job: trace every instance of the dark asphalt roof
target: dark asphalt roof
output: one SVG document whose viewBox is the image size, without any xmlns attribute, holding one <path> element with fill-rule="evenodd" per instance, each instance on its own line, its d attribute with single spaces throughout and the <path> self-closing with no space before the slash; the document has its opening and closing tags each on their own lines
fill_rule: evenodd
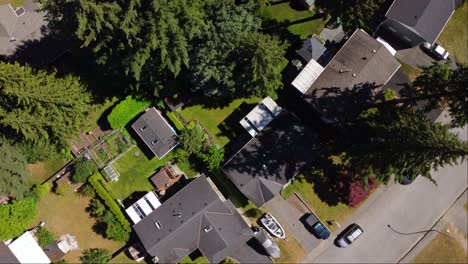
<svg viewBox="0 0 468 264">
<path fill-rule="evenodd" d="M 285 184 L 289 182 L 299 171 L 302 167 L 312 161 L 317 154 L 320 148 L 318 141 L 317 133 L 311 129 L 303 125 L 297 117 L 285 110 L 277 117 L 255 137 L 253 138 L 223 166 L 223 171 L 242 193 L 254 203 L 258 208 L 270 200 L 280 192 Z"/>
<path fill-rule="evenodd" d="M 156 108 L 152 107 L 147 109 L 145 113 L 140 116 L 132 125 L 133 130 L 135 131 L 150 149 L 158 158 L 162 158 L 164 156 L 174 148 L 179 142 L 176 134 L 174 130 L 159 112 Z"/>
<path fill-rule="evenodd" d="M 301 49 L 297 50 L 296 51 L 297 54 L 302 57 L 305 61 L 309 61 L 312 59 L 316 60 L 314 61 L 319 61 L 320 57 L 325 53 L 326 49 L 324 45 L 314 36 L 311 36 L 311 37 L 305 40 L 302 45 Z"/>
<path fill-rule="evenodd" d="M 331 122 L 337 122 L 344 118 L 340 115 L 351 115 L 355 112 L 360 112 L 359 106 L 364 105 L 364 102 L 373 98 L 367 98 L 372 97 L 378 89 L 387 82 L 400 66 L 400 64 L 387 49 L 384 45 L 372 37 L 362 30 L 358 29 L 354 33 L 332 59 L 318 78 L 305 93 L 305 99 L 309 103 L 321 114 L 322 118 Z"/>
<path fill-rule="evenodd" d="M 453 13 L 455 9 L 455 5 L 454 0 L 414 0 L 410 1 L 406 0 L 395 0 L 387 12 L 386 17 L 399 22 L 411 28 L 427 41 L 432 44 L 435 42 L 446 24 Z"/>
<path fill-rule="evenodd" d="M 0 240 L 0 263 L 20 263 L 13 253 L 9 248 L 9 247 L 2 242 Z"/>
<path fill-rule="evenodd" d="M 253 232 L 239 214 L 231 202 L 219 196 L 205 176 L 201 176 L 195 179 L 134 226 L 136 232 L 147 252 L 151 255 L 159 258 L 159 263 L 177 263 L 184 257 L 198 248 L 211 263 L 217 263 L 240 247 L 253 236 Z M 160 225 L 160 229 L 155 225 L 156 221 Z"/>
</svg>

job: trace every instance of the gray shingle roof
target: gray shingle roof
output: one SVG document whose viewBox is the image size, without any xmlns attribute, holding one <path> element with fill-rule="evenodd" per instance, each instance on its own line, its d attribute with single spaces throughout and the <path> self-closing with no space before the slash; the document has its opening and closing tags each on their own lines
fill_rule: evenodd
<svg viewBox="0 0 468 264">
<path fill-rule="evenodd" d="M 296 51 L 297 54 L 302 57 L 305 61 L 309 61 L 313 58 L 317 62 L 325 52 L 327 50 L 323 44 L 314 36 L 311 36 L 311 37 L 305 40 L 302 45 L 301 49 L 297 50 Z"/>
<path fill-rule="evenodd" d="M 322 73 L 305 93 L 305 99 L 309 103 L 320 113 L 323 118 L 332 122 L 338 122 L 342 120 L 344 115 L 353 115 L 361 110 L 360 107 L 365 104 L 365 100 L 370 100 L 369 96 L 375 92 L 384 85 L 399 68 L 400 64 L 387 49 L 384 45 L 372 37 L 362 30 L 358 29 L 354 33 L 347 41 L 344 45 L 327 65 Z"/>
<path fill-rule="evenodd" d="M 5 4 L 0 6 L 0 36 L 3 37 L 11 37 L 15 29 L 18 19 L 14 11 L 9 4 Z"/>
<path fill-rule="evenodd" d="M 414 0 L 410 1 L 406 0 L 395 0 L 387 12 L 386 17 L 399 22 L 411 28 L 427 41 L 432 44 L 435 42 L 453 13 L 455 9 L 455 4 L 453 0 Z"/>
<path fill-rule="evenodd" d="M 140 116 L 132 125 L 133 130 L 136 132 L 148 147 L 158 158 L 162 158 L 164 156 L 174 148 L 179 143 L 177 135 L 173 129 L 156 108 L 152 107 L 152 108 L 147 109 L 145 113 Z"/>
<path fill-rule="evenodd" d="M 261 206 L 270 200 L 280 192 L 285 184 L 289 182 L 299 171 L 302 167 L 314 159 L 319 152 L 320 146 L 316 132 L 303 125 L 297 117 L 285 110 L 274 119 L 274 120 L 255 137 L 253 138 L 223 166 L 223 171 L 242 193 L 258 207 Z"/>
<path fill-rule="evenodd" d="M 134 226 L 136 232 L 148 253 L 159 258 L 159 263 L 173 263 L 178 261 L 198 248 L 211 263 L 218 263 L 232 252 L 241 246 L 252 237 L 253 233 L 239 214 L 231 202 L 220 198 L 205 176 L 201 176 L 195 179 Z M 154 222 L 159 222 L 161 229 L 157 228 Z M 209 232 L 204 231 L 211 228 Z"/>
</svg>

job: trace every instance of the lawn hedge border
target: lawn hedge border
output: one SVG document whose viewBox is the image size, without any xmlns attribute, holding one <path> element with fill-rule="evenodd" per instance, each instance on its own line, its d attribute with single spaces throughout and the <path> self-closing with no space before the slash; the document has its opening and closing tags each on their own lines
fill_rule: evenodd
<svg viewBox="0 0 468 264">
<path fill-rule="evenodd" d="M 118 129 L 124 127 L 136 116 L 145 109 L 151 105 L 151 102 L 147 100 L 140 100 L 135 98 L 131 96 L 127 96 L 126 98 L 114 107 L 108 117 L 108 121 L 110 125 L 113 129 Z"/>
<path fill-rule="evenodd" d="M 109 193 L 102 185 L 99 181 L 105 181 L 102 175 L 98 173 L 95 173 L 95 174 L 90 177 L 89 177 L 88 181 L 93 187 L 100 198 L 104 201 L 107 206 L 116 217 L 118 221 L 122 224 L 123 228 L 128 232 L 131 232 L 130 224 L 125 216 L 122 212 L 120 207 L 114 199 Z"/>
</svg>

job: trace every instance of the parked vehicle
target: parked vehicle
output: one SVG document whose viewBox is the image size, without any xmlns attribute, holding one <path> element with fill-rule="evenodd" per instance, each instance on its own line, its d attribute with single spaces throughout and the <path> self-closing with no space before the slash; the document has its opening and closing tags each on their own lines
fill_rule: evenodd
<svg viewBox="0 0 468 264">
<path fill-rule="evenodd" d="M 261 245 L 270 256 L 274 258 L 279 258 L 281 257 L 280 250 L 279 246 L 277 244 L 262 227 L 259 230 L 254 233 L 254 236 Z"/>
<path fill-rule="evenodd" d="M 449 52 L 443 48 L 443 47 L 436 43 L 433 45 L 427 42 L 425 42 L 422 46 L 422 48 L 426 50 L 436 57 L 436 58 L 441 60 L 445 60 L 448 58 L 449 54 Z"/>
<path fill-rule="evenodd" d="M 332 234 L 331 233 L 326 227 L 323 223 L 322 224 L 315 215 L 311 214 L 305 219 L 305 221 L 309 226 L 312 230 L 315 235 L 319 238 L 324 240 L 330 238 L 328 237 Z"/>
<path fill-rule="evenodd" d="M 260 218 L 260 221 L 265 228 L 274 236 L 282 239 L 286 239 L 284 230 L 277 220 L 270 214 L 266 212 L 262 218 Z"/>
<path fill-rule="evenodd" d="M 362 235 L 364 231 L 363 230 L 358 224 L 353 223 L 340 234 L 335 241 L 336 245 L 340 247 L 344 248 L 348 246 L 353 243 L 356 239 Z"/>
</svg>

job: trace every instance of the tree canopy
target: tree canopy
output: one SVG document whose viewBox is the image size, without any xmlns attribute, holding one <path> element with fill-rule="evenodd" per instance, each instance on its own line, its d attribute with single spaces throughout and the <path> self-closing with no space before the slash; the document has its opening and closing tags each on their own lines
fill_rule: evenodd
<svg viewBox="0 0 468 264">
<path fill-rule="evenodd" d="M 21 198 L 26 191 L 27 191 L 29 187 L 30 173 L 26 167 L 27 162 L 23 154 L 19 152 L 16 148 L 9 144 L 5 139 L 0 137 L 0 196 L 13 196 Z"/>
<path fill-rule="evenodd" d="M 378 110 L 370 109 L 367 114 L 361 116 L 358 122 L 347 131 L 347 140 L 350 146 L 346 152 L 352 167 L 359 174 L 373 175 L 387 183 L 393 174 L 396 181 L 401 181 L 405 176 L 411 179 L 421 175 L 431 180 L 430 169 L 436 170 L 446 165 L 454 165 L 468 155 L 468 144 L 462 141 L 454 134 L 449 131 L 449 126 L 427 120 L 424 114 L 407 107 L 399 107 L 389 106 Z"/>
<path fill-rule="evenodd" d="M 87 249 L 83 251 L 83 255 L 80 258 L 81 262 L 85 264 L 103 263 L 107 263 L 111 260 L 112 256 L 111 252 L 105 249 L 99 248 L 90 248 L 92 249 Z"/>
<path fill-rule="evenodd" d="M 31 197 L 29 197 L 19 200 L 15 200 L 10 204 L 0 204 L 0 240 L 6 240 L 20 236 L 26 229 L 30 227 L 31 223 L 35 217 L 37 213 L 37 203 L 35 199 Z"/>
<path fill-rule="evenodd" d="M 69 137 L 81 128 L 82 121 L 89 108 L 90 96 L 77 77 L 68 76 L 59 79 L 54 72 L 50 73 L 40 70 L 35 70 L 27 66 L 22 66 L 16 63 L 12 64 L 0 62 L 0 123 L 1 133 L 10 138 L 14 138 L 18 141 L 30 142 L 29 145 L 55 145 L 56 149 L 67 148 Z"/>
<path fill-rule="evenodd" d="M 383 16 L 383 7 L 386 0 L 318 0 L 314 2 L 316 7 L 325 10 L 333 16 L 336 20 L 337 16 L 341 19 L 344 32 L 353 32 L 360 27 L 370 33 L 374 32 L 373 28 L 376 27 L 379 21 Z"/>
<path fill-rule="evenodd" d="M 403 98 L 396 102 L 409 102 L 414 104 L 424 99 L 426 112 L 441 107 L 448 107 L 452 120 L 453 126 L 463 126 L 468 123 L 468 69 L 467 65 L 460 65 L 455 69 L 450 69 L 448 65 L 435 62 L 431 66 L 425 67 L 421 67 L 422 72 L 411 85 L 402 91 Z"/>
</svg>

